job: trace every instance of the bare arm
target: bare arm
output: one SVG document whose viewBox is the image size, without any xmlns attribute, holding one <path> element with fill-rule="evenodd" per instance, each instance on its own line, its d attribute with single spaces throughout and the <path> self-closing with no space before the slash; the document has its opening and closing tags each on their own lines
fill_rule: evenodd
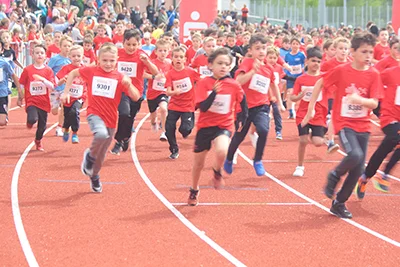
<svg viewBox="0 0 400 267">
<path fill-rule="evenodd" d="M 68 103 L 70 102 L 70 97 L 69 92 L 74 79 L 77 77 L 80 77 L 79 69 L 74 69 L 76 70 L 72 70 L 68 75 L 66 80 L 66 84 L 64 89 L 64 93 L 62 97 L 62 101 Z"/>
<path fill-rule="evenodd" d="M 135 101 L 137 101 L 139 100 L 141 96 L 139 90 L 131 83 L 131 79 L 129 77 L 125 76 L 124 77 L 122 80 L 123 85 L 128 87 L 128 94 L 131 99 Z"/>
<path fill-rule="evenodd" d="M 304 127 L 314 115 L 315 111 L 314 112 L 316 102 L 321 91 L 324 86 L 323 79 L 324 78 L 320 78 L 315 85 L 313 91 L 308 107 L 308 110 L 306 115 L 301 123 L 301 126 Z"/>
<path fill-rule="evenodd" d="M 285 109 L 285 107 L 283 105 L 280 92 L 278 86 L 274 83 L 273 82 L 270 86 L 270 89 L 271 87 L 273 93 L 276 97 L 278 103 L 281 111 L 284 111 Z"/>
<path fill-rule="evenodd" d="M 256 72 L 252 68 L 252 70 L 246 73 L 241 73 L 237 76 L 236 81 L 241 85 L 246 84 L 252 77 Z"/>
</svg>

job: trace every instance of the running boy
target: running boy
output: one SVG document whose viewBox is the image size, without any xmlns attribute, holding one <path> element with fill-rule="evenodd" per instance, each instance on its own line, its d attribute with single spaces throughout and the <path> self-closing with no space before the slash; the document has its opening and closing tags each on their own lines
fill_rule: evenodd
<svg viewBox="0 0 400 267">
<path fill-rule="evenodd" d="M 192 185 L 188 200 L 188 205 L 195 206 L 198 204 L 199 187 L 199 179 L 205 162 L 205 158 L 213 143 L 215 147 L 216 160 L 213 164 L 213 184 L 216 189 L 222 189 L 224 182 L 221 172 L 223 163 L 228 151 L 229 143 L 234 124 L 234 108 L 240 124 L 244 124 L 247 118 L 247 106 L 243 91 L 240 85 L 234 79 L 230 78 L 229 73 L 232 59 L 229 50 L 225 48 L 219 48 L 208 57 L 209 67 L 214 74 L 210 77 L 203 78 L 197 85 L 196 90 L 196 106 L 200 108 L 200 112 L 199 119 L 197 123 L 197 130 L 194 149 L 194 161 L 192 171 Z"/>
<path fill-rule="evenodd" d="M 212 73 L 208 67 L 208 56 L 215 50 L 216 44 L 215 39 L 211 37 L 208 37 L 204 39 L 203 46 L 205 53 L 198 56 L 194 59 L 191 65 L 191 67 L 197 70 L 200 75 L 201 79 L 212 75 Z"/>
<path fill-rule="evenodd" d="M 341 177 L 347 173 L 347 176 L 341 188 L 332 202 L 332 206 L 330 210 L 333 214 L 341 218 L 352 218 L 351 212 L 347 210 L 345 203 L 351 195 L 354 188 L 363 171 L 370 131 L 370 110 L 376 108 L 378 104 L 378 100 L 382 94 L 382 85 L 380 75 L 375 69 L 369 66 L 373 58 L 373 49 L 376 42 L 375 37 L 369 33 L 360 33 L 353 36 L 351 43 L 351 50 L 354 60 L 352 63 L 344 64 L 338 66 L 333 70 L 322 77 L 316 84 L 309 104 L 308 111 L 301 124 L 303 127 L 308 124 L 314 112 L 314 106 L 322 88 L 331 88 L 332 85 L 336 85 L 333 108 L 332 120 L 335 131 L 338 135 L 347 155 L 335 169 L 329 172 L 324 192 L 328 198 L 333 198 L 336 187 Z"/>
<path fill-rule="evenodd" d="M 25 68 L 22 73 L 19 82 L 21 86 L 25 91 L 25 98 L 27 117 L 27 128 L 30 130 L 37 121 L 38 123 L 35 139 L 36 150 L 44 151 L 41 141 L 46 128 L 47 118 L 51 108 L 49 94 L 49 92 L 53 90 L 55 81 L 53 71 L 49 67 L 44 64 L 46 59 L 46 48 L 42 45 L 35 45 L 33 52 L 33 63 Z"/>
<path fill-rule="evenodd" d="M 99 66 L 84 67 L 71 71 L 67 78 L 65 89 L 66 94 L 63 95 L 63 102 L 70 102 L 70 90 L 75 78 L 80 77 L 88 84 L 88 99 L 87 118 L 91 132 L 93 133 L 94 137 L 90 148 L 85 150 L 81 167 L 84 174 L 90 177 L 92 190 L 98 193 L 102 192 L 102 185 L 100 181 L 99 173 L 106 155 L 107 150 L 112 140 L 113 134 L 117 125 L 118 111 L 118 107 L 123 91 L 136 101 L 140 98 L 140 93 L 132 84 L 130 79 L 117 71 L 116 67 L 118 56 L 118 50 L 114 44 L 106 43 L 99 49 Z"/>
</svg>

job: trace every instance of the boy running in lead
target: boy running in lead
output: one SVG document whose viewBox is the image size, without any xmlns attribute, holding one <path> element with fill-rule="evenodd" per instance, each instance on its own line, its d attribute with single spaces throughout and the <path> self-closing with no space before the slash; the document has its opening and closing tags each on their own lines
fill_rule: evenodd
<svg viewBox="0 0 400 267">
<path fill-rule="evenodd" d="M 328 198 L 334 198 L 334 193 L 341 177 L 347 173 L 347 177 L 332 203 L 330 211 L 335 215 L 341 218 L 352 218 L 351 212 L 347 210 L 345 203 L 351 195 L 357 183 L 358 179 L 362 174 L 367 150 L 370 131 L 370 111 L 378 106 L 378 98 L 381 98 L 383 89 L 380 76 L 376 69 L 370 67 L 373 57 L 374 46 L 376 42 L 375 37 L 369 33 L 361 33 L 355 35 L 351 42 L 351 50 L 354 60 L 352 63 L 343 64 L 337 67 L 332 71 L 323 76 L 316 84 L 309 104 L 308 111 L 301 124 L 303 127 L 308 124 L 313 115 L 316 101 L 322 89 L 336 85 L 334 96 L 334 103 L 332 115 L 332 122 L 335 130 L 339 137 L 343 147 L 347 155 L 335 169 L 329 172 L 327 179 L 327 183 L 324 190 L 325 194 Z"/>
<path fill-rule="evenodd" d="M 63 102 L 70 102 L 70 89 L 75 78 L 80 77 L 88 84 L 88 100 L 87 117 L 90 129 L 93 134 L 94 138 L 89 149 L 85 149 L 81 168 L 83 173 L 90 177 L 92 190 L 98 193 L 102 192 L 102 185 L 100 181 L 99 173 L 102 166 L 115 129 L 117 125 L 118 113 L 118 107 L 123 91 L 136 101 L 140 98 L 140 93 L 132 84 L 130 79 L 117 71 L 116 67 L 118 56 L 118 49 L 111 43 L 105 43 L 99 50 L 98 66 L 85 67 L 71 71 L 67 78 L 65 89 L 66 94 L 63 95 Z"/>
</svg>

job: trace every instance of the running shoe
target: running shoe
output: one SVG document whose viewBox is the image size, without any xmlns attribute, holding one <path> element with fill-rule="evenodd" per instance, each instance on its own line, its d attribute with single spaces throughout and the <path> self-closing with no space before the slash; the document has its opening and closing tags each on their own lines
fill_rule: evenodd
<svg viewBox="0 0 400 267">
<path fill-rule="evenodd" d="M 350 219 L 353 217 L 351 212 L 347 210 L 347 209 L 344 203 L 340 203 L 335 200 L 332 201 L 332 206 L 330 210 L 332 214 L 336 215 L 337 217 L 346 219 Z"/>
<path fill-rule="evenodd" d="M 340 177 L 337 176 L 335 171 L 330 171 L 327 178 L 327 183 L 324 189 L 324 192 L 327 197 L 331 199 L 333 198 L 334 192 L 339 181 L 340 181 Z"/>
<path fill-rule="evenodd" d="M 90 155 L 90 150 L 88 147 L 84 152 L 83 159 L 81 165 L 81 170 L 83 174 L 88 176 L 91 177 L 93 173 L 93 168 L 95 160 Z"/>
<path fill-rule="evenodd" d="M 220 171 L 217 171 L 213 169 L 214 176 L 212 180 L 213 185 L 216 190 L 224 189 L 222 188 L 225 186 L 225 182 Z"/>
<path fill-rule="evenodd" d="M 373 183 L 375 188 L 380 191 L 386 193 L 390 190 L 389 189 L 390 184 L 389 179 L 387 176 L 388 175 L 383 175 L 379 173 L 377 173 L 373 178 Z"/>
<path fill-rule="evenodd" d="M 110 152 L 115 155 L 120 155 L 120 153 L 122 149 L 122 144 L 120 142 L 116 142 L 114 146 L 111 150 Z"/>
<path fill-rule="evenodd" d="M 36 150 L 40 151 L 44 151 L 44 149 L 42 145 L 41 140 L 35 140 Z"/>
<path fill-rule="evenodd" d="M 122 140 L 121 143 L 122 147 L 122 151 L 125 152 L 129 149 L 129 145 L 130 139 L 126 140 Z"/>
<path fill-rule="evenodd" d="M 253 166 L 258 177 L 259 176 L 263 176 L 265 174 L 265 170 L 263 164 L 261 160 L 257 161 L 255 161 L 253 162 Z"/>
<path fill-rule="evenodd" d="M 164 142 L 169 140 L 168 139 L 165 133 L 166 132 L 162 132 L 159 139 L 161 139 L 159 140 Z"/>
<path fill-rule="evenodd" d="M 283 140 L 283 136 L 282 136 L 281 132 L 276 132 L 276 139 L 279 140 Z"/>
<path fill-rule="evenodd" d="M 77 134 L 75 133 L 73 133 L 71 139 L 72 143 L 74 144 L 78 144 L 79 142 L 79 138 Z"/>
<path fill-rule="evenodd" d="M 178 158 L 179 157 L 179 153 L 177 150 L 176 152 L 172 152 L 169 157 L 169 158 L 174 160 Z"/>
<path fill-rule="evenodd" d="M 368 184 L 369 179 L 364 180 L 364 179 L 360 177 L 356 185 L 355 190 L 356 194 L 358 199 L 361 200 L 365 197 L 366 188 L 367 182 Z"/>
<path fill-rule="evenodd" d="M 329 140 L 331 141 L 328 141 L 328 145 L 327 152 L 329 154 L 331 154 L 337 151 L 337 149 L 338 151 L 340 147 L 337 143 L 336 145 L 333 140 Z"/>
<path fill-rule="evenodd" d="M 70 131 L 65 131 L 63 134 L 63 140 L 64 142 L 68 142 L 70 133 L 68 132 Z"/>
<path fill-rule="evenodd" d="M 224 165 L 224 169 L 227 174 L 232 174 L 233 170 L 233 162 L 231 161 L 225 160 Z"/>
<path fill-rule="evenodd" d="M 188 205 L 191 206 L 197 206 L 198 204 L 199 190 L 197 190 L 190 188 L 189 192 L 190 192 L 188 200 Z"/>
<path fill-rule="evenodd" d="M 91 188 L 93 192 L 97 193 L 101 193 L 102 191 L 102 182 L 101 184 L 99 175 L 95 175 L 97 176 L 90 177 L 91 184 Z"/>
<path fill-rule="evenodd" d="M 61 127 L 59 126 L 57 126 L 56 129 L 56 136 L 61 137 L 65 136 L 64 135 L 64 133 Z"/>
<path fill-rule="evenodd" d="M 304 170 L 305 170 L 304 166 L 297 166 L 293 174 L 294 177 L 300 177 L 304 176 Z"/>
</svg>

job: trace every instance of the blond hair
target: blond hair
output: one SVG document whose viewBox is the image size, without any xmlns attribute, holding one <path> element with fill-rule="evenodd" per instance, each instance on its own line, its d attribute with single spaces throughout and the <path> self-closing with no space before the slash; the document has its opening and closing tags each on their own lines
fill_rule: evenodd
<svg viewBox="0 0 400 267">
<path fill-rule="evenodd" d="M 84 51 L 83 52 L 83 47 L 79 45 L 73 45 L 70 50 L 70 55 L 72 51 L 79 50 L 79 51 L 82 55 Z"/>
<path fill-rule="evenodd" d="M 73 44 L 73 40 L 70 36 L 64 35 L 63 35 L 60 40 L 60 47 L 61 45 L 64 41 L 67 41 L 71 43 L 72 44 Z"/>
<path fill-rule="evenodd" d="M 107 29 L 105 24 L 101 24 L 97 25 L 97 26 L 96 30 L 101 29 L 105 30 L 106 32 Z"/>
<path fill-rule="evenodd" d="M 216 42 L 216 40 L 212 37 L 206 37 L 203 42 L 203 44 L 207 44 L 205 43 L 212 41 Z"/>
<path fill-rule="evenodd" d="M 272 45 L 271 47 L 270 45 L 267 49 L 267 55 L 272 54 L 274 54 L 279 57 L 280 53 L 277 47 Z"/>
<path fill-rule="evenodd" d="M 350 48 L 350 42 L 347 38 L 341 37 L 336 38 L 333 42 L 334 49 L 335 47 L 336 49 L 340 42 L 347 44 Z"/>
<path fill-rule="evenodd" d="M 170 44 L 168 44 L 170 43 L 162 39 L 158 39 L 160 40 L 157 40 L 156 45 L 155 43 L 156 49 L 157 49 L 162 46 L 167 46 L 168 48 Z"/>
<path fill-rule="evenodd" d="M 99 58 L 101 54 L 109 52 L 110 53 L 114 54 L 118 54 L 118 49 L 113 43 L 107 42 L 105 43 L 101 46 L 99 50 L 99 56 L 98 54 Z"/>
</svg>

